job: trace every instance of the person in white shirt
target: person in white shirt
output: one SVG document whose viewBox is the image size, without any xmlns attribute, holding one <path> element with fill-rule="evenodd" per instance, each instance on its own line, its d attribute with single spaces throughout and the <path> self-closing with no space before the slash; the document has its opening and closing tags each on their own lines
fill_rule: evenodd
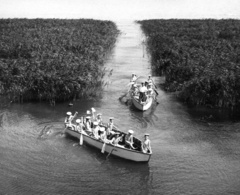
<svg viewBox="0 0 240 195">
<path fill-rule="evenodd" d="M 103 124 L 102 119 L 102 114 L 100 113 L 98 113 L 96 119 L 96 120 L 100 126 L 101 125 Z"/>
<path fill-rule="evenodd" d="M 90 121 L 91 117 L 89 116 L 86 117 L 85 127 L 86 131 L 91 132 L 92 132 L 91 125 L 91 119 Z"/>
<path fill-rule="evenodd" d="M 136 148 L 132 145 L 134 144 L 133 139 L 133 135 L 134 131 L 133 130 L 129 130 L 127 135 L 125 137 L 125 144 L 126 146 L 132 148 L 130 149 L 134 149 Z"/>
<path fill-rule="evenodd" d="M 149 138 L 149 134 L 147 132 L 144 136 L 144 140 L 142 142 L 142 147 L 141 145 L 142 149 L 143 154 L 144 153 L 148 153 L 152 154 L 151 143 Z"/>
<path fill-rule="evenodd" d="M 100 126 L 99 126 L 97 121 L 94 121 L 93 124 L 93 131 L 92 129 L 93 133 L 93 136 L 97 139 L 99 139 L 99 134 Z"/>
<path fill-rule="evenodd" d="M 66 114 L 67 116 L 65 118 L 65 122 L 64 120 L 65 126 L 65 128 L 69 127 L 73 128 L 73 124 L 72 123 L 73 119 L 77 116 L 78 112 L 75 112 L 75 114 L 73 116 L 71 112 L 67 112 Z"/>
</svg>

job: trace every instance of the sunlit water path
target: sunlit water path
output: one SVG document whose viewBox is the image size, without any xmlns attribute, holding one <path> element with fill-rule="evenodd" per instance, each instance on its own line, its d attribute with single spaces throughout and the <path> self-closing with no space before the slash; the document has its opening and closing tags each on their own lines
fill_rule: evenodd
<svg viewBox="0 0 240 195">
<path fill-rule="evenodd" d="M 127 90 L 130 75 L 133 71 L 138 75 L 147 75 L 151 72 L 148 58 L 141 44 L 143 36 L 138 25 L 132 22 L 119 22 L 118 27 L 122 33 L 111 56 L 106 65 L 109 71 L 113 69 L 111 77 L 107 78 L 109 84 L 104 91 L 103 98 L 98 101 L 80 101 L 74 102 L 74 106 L 70 108 L 66 103 L 59 104 L 53 108 L 46 104 L 40 104 L 26 103 L 22 105 L 16 104 L 0 109 L 0 169 L 1 173 L 0 180 L 0 194 L 141 194 L 182 194 L 187 195 L 202 194 L 240 194 L 240 162 L 240 124 L 237 120 L 233 123 L 229 118 L 220 117 L 221 121 L 214 114 L 214 120 L 204 120 L 210 114 L 205 111 L 193 110 L 178 102 L 171 94 L 167 94 L 159 89 L 158 99 L 160 104 L 143 113 L 118 100 Z M 62 134 L 64 115 L 67 111 L 78 111 L 81 116 L 86 110 L 94 106 L 98 112 L 102 112 L 105 122 L 110 116 L 114 116 L 116 125 L 125 132 L 130 128 L 134 130 L 137 137 L 141 138 L 146 131 L 150 134 L 154 154 L 148 164 L 139 164 L 115 158 L 111 155 L 109 159 L 98 150 L 85 145 L 79 146 L 78 141 Z M 155 78 L 157 83 L 161 82 L 162 78 Z"/>
</svg>

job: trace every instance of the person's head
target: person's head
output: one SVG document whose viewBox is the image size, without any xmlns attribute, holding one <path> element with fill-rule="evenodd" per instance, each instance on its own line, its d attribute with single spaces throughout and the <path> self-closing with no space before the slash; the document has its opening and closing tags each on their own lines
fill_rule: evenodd
<svg viewBox="0 0 240 195">
<path fill-rule="evenodd" d="M 149 134 L 147 133 L 145 133 L 144 136 L 145 139 L 148 139 L 149 138 Z"/>
<path fill-rule="evenodd" d="M 145 80 L 145 86 L 149 85 L 148 84 L 147 80 L 146 82 Z"/>
<path fill-rule="evenodd" d="M 91 117 L 89 115 L 88 117 L 87 115 L 86 120 L 89 121 Z"/>
<path fill-rule="evenodd" d="M 97 116 L 98 119 L 100 119 L 102 115 L 101 113 L 98 113 Z"/>
<path fill-rule="evenodd" d="M 143 85 L 141 86 L 144 86 L 144 82 L 140 83 Z"/>
<path fill-rule="evenodd" d="M 148 78 L 151 79 L 151 75 L 149 75 Z"/>
<path fill-rule="evenodd" d="M 132 130 L 128 130 L 128 133 L 129 135 L 133 135 L 134 131 Z"/>
<path fill-rule="evenodd" d="M 114 118 L 112 117 L 110 117 L 109 120 L 109 122 L 113 122 Z"/>
<path fill-rule="evenodd" d="M 93 122 L 93 128 L 96 128 L 98 126 L 98 122 L 94 121 L 96 122 Z"/>
<path fill-rule="evenodd" d="M 67 112 L 66 114 L 69 118 L 72 114 L 71 112 Z"/>
<path fill-rule="evenodd" d="M 78 126 L 81 122 L 81 119 L 77 119 L 76 122 Z"/>
<path fill-rule="evenodd" d="M 106 128 L 102 127 L 99 129 L 99 131 L 101 134 L 104 133 L 105 129 Z"/>
</svg>

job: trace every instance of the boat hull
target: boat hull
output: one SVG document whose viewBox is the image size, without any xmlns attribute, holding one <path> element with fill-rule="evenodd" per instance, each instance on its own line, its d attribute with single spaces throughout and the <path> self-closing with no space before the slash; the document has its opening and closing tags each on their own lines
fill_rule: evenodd
<svg viewBox="0 0 240 195">
<path fill-rule="evenodd" d="M 140 103 L 136 98 L 132 97 L 132 102 L 134 106 L 138 109 L 142 111 L 146 111 L 147 110 L 151 107 L 153 102 L 153 98 L 152 97 L 148 98 L 146 102 L 144 103 Z"/>
<path fill-rule="evenodd" d="M 123 147 L 115 146 L 114 146 L 110 144 L 106 144 L 105 148 L 105 152 L 110 153 L 115 156 L 125 159 L 137 162 L 147 162 L 150 160 L 151 156 L 151 154 L 142 153 L 142 152 L 129 149 Z M 104 143 L 102 141 L 98 140 L 93 137 L 86 134 L 83 134 L 83 142 L 94 147 L 99 149 L 99 151 L 100 153 L 103 146 Z M 72 129 L 67 129 L 65 132 L 73 137 L 80 139 L 80 135 L 81 135 L 79 132 L 71 130 Z"/>
</svg>

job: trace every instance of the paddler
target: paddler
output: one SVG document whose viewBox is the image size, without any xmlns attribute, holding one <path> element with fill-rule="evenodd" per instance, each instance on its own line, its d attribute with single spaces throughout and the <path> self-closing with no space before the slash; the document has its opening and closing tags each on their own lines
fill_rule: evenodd
<svg viewBox="0 0 240 195">
<path fill-rule="evenodd" d="M 99 139 L 99 134 L 100 126 L 99 126 L 97 121 L 94 121 L 93 124 L 93 136 L 97 139 Z"/>
<path fill-rule="evenodd" d="M 91 119 L 90 121 L 91 117 L 89 116 L 87 116 L 86 119 L 85 125 L 86 131 L 92 132 L 91 125 Z"/>
<path fill-rule="evenodd" d="M 96 122 L 97 121 L 99 125 L 102 125 L 103 121 L 102 123 L 102 114 L 100 113 L 98 113 L 96 118 Z"/>
<path fill-rule="evenodd" d="M 135 149 L 135 147 L 133 147 L 134 142 L 133 141 L 133 135 L 134 131 L 133 130 L 129 130 L 127 135 L 125 137 L 125 142 L 126 146 L 132 148 L 130 149 Z"/>
<path fill-rule="evenodd" d="M 135 83 L 138 77 L 137 77 L 135 73 L 132 73 L 132 76 L 130 82 L 131 82 Z"/>
<path fill-rule="evenodd" d="M 150 143 L 149 135 L 150 134 L 146 133 L 145 132 L 144 139 L 142 142 L 142 147 L 141 145 L 142 149 L 143 154 L 144 153 L 148 153 L 152 154 L 151 144 Z"/>
<path fill-rule="evenodd" d="M 80 133 L 82 133 L 83 132 L 83 128 L 84 126 L 81 120 L 82 119 L 77 119 L 76 122 L 75 130 L 79 132 Z"/>
<path fill-rule="evenodd" d="M 75 112 L 75 114 L 73 116 L 71 112 L 67 112 L 66 114 L 67 116 L 65 118 L 65 122 L 64 120 L 65 126 L 65 128 L 69 127 L 73 128 L 73 124 L 72 123 L 73 119 L 77 116 L 78 112 Z"/>
<path fill-rule="evenodd" d="M 108 124 L 107 125 L 106 132 L 106 136 L 109 137 L 113 134 L 115 133 L 112 131 L 112 130 L 114 126 L 113 119 L 114 121 L 114 117 L 110 117 L 109 120 Z"/>
</svg>

